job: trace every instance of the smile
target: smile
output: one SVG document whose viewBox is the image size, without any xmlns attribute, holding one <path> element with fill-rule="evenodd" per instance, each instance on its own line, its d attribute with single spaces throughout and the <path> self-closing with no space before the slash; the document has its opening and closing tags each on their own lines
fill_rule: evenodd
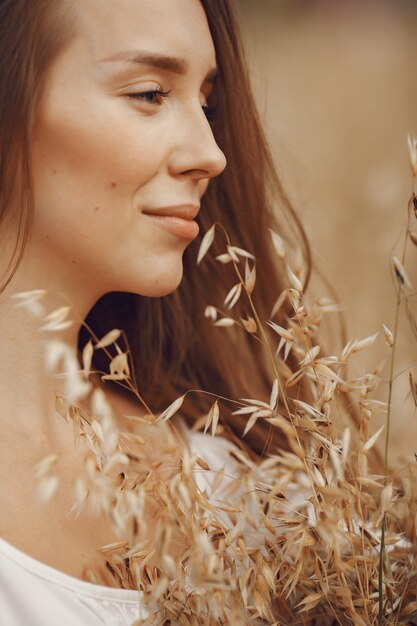
<svg viewBox="0 0 417 626">
<path fill-rule="evenodd" d="M 171 215 L 160 215 L 143 212 L 145 215 L 169 230 L 176 235 L 181 238 L 192 240 L 198 236 L 199 232 L 199 226 L 197 222 L 190 218 L 185 219 L 183 218 Z"/>
</svg>

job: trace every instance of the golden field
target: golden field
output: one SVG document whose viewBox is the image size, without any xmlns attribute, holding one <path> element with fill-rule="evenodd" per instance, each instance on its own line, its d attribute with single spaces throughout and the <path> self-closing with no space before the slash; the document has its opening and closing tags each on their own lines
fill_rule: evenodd
<svg viewBox="0 0 417 626">
<path fill-rule="evenodd" d="M 406 209 L 411 187 L 406 138 L 409 131 L 417 132 L 417 84 L 415 77 L 417 10 L 410 2 L 320 2 L 285 2 L 278 0 L 239 0 L 238 6 L 254 91 L 281 179 L 301 218 L 311 242 L 315 263 L 336 289 L 339 302 L 344 304 L 348 338 L 362 338 L 380 330 L 380 335 L 372 348 L 357 357 L 358 374 L 374 368 L 390 352 L 384 341 L 382 322 L 392 329 L 396 299 L 390 266 L 391 254 L 400 256 L 406 221 Z M 408 372 L 416 372 L 417 344 L 403 310 L 401 317 L 396 371 L 402 373 L 396 380 L 394 395 L 391 458 L 412 460 L 417 444 L 417 414 L 410 392 Z M 413 286 L 417 283 L 416 250 L 409 248 L 406 267 Z M 386 399 L 388 370 L 385 366 L 377 398 Z M 319 296 L 325 293 L 325 285 L 315 282 L 313 288 Z M 381 415 L 374 428 L 384 421 Z"/>
</svg>

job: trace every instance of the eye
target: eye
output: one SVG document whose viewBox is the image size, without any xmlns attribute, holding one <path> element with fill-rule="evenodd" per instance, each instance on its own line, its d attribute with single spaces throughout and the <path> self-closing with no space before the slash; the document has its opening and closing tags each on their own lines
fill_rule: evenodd
<svg viewBox="0 0 417 626">
<path fill-rule="evenodd" d="M 151 90 L 147 90 L 142 92 L 136 92 L 128 94 L 130 98 L 141 101 L 145 103 L 158 106 L 162 104 L 164 98 L 168 97 L 171 91 L 172 90 L 165 91 L 158 89 Z M 217 106 L 209 106 L 206 102 L 201 105 L 207 120 L 211 121 L 215 118 L 217 111 Z"/>
<path fill-rule="evenodd" d="M 128 94 L 129 97 L 142 101 L 146 103 L 158 105 L 162 104 L 164 98 L 169 96 L 170 91 L 163 91 L 159 89 L 149 90 L 143 92 L 139 92 Z"/>
</svg>

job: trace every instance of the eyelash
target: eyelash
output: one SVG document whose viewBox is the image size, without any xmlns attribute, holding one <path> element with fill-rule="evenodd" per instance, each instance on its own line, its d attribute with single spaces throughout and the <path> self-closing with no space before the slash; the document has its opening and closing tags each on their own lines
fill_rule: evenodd
<svg viewBox="0 0 417 626">
<path fill-rule="evenodd" d="M 165 98 L 169 96 L 171 90 L 166 91 L 158 90 L 148 90 L 148 91 L 129 94 L 129 96 L 135 99 L 142 100 L 150 104 L 161 104 L 161 102 L 152 102 L 146 98 L 150 97 L 155 98 L 156 96 L 160 98 Z"/>
<path fill-rule="evenodd" d="M 131 98 L 144 101 L 150 104 L 155 104 L 159 105 L 163 102 L 151 101 L 147 98 L 154 98 L 156 97 L 161 98 L 165 98 L 169 96 L 171 90 L 166 91 L 158 90 L 149 90 L 147 91 L 128 94 Z M 210 121 L 215 118 L 216 112 L 216 107 L 202 106 L 204 112 L 207 119 Z"/>
</svg>

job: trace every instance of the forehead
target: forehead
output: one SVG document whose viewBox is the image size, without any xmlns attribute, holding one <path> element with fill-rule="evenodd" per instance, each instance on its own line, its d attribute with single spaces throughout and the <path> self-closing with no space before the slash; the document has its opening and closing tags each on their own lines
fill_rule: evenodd
<svg viewBox="0 0 417 626">
<path fill-rule="evenodd" d="M 207 69 L 215 66 L 215 52 L 205 13 L 199 0 L 79 0 L 73 6 L 77 16 L 78 31 L 77 38 L 92 60 L 98 61 L 127 50 L 138 48 L 168 55 L 182 56 L 196 63 L 207 65 Z"/>
</svg>

